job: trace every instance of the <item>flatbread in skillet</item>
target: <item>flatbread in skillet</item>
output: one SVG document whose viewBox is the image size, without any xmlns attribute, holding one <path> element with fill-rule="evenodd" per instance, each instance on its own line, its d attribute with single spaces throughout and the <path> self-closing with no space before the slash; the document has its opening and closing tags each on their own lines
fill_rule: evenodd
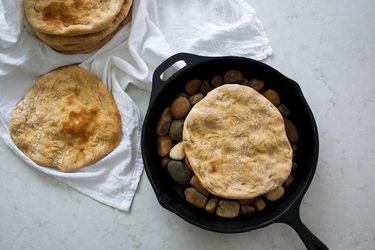
<svg viewBox="0 0 375 250">
<path fill-rule="evenodd" d="M 213 90 L 197 104 L 192 108 L 185 121 L 183 131 L 183 139 L 186 156 L 201 185 L 211 193 L 222 198 L 235 199 L 248 199 L 264 194 L 281 185 L 290 174 L 292 163 L 292 150 L 286 135 L 283 119 L 277 108 L 258 92 L 249 87 L 235 84 L 227 84 Z"/>
</svg>

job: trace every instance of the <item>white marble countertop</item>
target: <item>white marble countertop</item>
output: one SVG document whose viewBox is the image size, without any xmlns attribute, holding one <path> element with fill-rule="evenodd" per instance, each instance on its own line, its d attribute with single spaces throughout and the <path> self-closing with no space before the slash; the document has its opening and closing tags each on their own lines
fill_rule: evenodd
<svg viewBox="0 0 375 250">
<path fill-rule="evenodd" d="M 299 83 L 316 118 L 320 135 L 320 157 L 315 177 L 301 205 L 301 217 L 305 224 L 332 249 L 375 249 L 375 137 L 374 133 L 375 123 L 375 2 L 371 0 L 351 1 L 347 0 L 311 1 L 283 0 L 265 0 L 261 1 L 247 0 L 256 10 L 271 41 L 274 53 L 266 62 Z M 204 231 L 189 224 L 161 207 L 157 201 L 147 177 L 143 175 L 130 213 L 124 213 L 101 204 L 55 180 L 30 168 L 13 154 L 0 139 L 0 249 L 282 249 L 304 249 L 303 245 L 295 232 L 287 225 L 275 224 L 259 230 L 241 234 L 225 235 Z"/>
</svg>

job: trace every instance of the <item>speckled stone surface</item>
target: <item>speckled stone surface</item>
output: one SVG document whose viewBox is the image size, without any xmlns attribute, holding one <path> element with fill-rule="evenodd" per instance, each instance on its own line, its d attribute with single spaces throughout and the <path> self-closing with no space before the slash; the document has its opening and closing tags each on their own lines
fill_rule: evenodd
<svg viewBox="0 0 375 250">
<path fill-rule="evenodd" d="M 351 1 L 346 0 L 316 1 L 279 0 L 247 1 L 256 9 L 258 16 L 264 25 L 273 47 L 274 55 L 264 61 L 299 83 L 314 113 L 320 133 L 320 155 L 316 175 L 302 203 L 300 216 L 307 226 L 332 249 L 375 249 L 375 137 L 374 133 L 375 123 L 375 2 L 371 0 Z M 18 158 L 0 140 L 0 249 L 202 249 L 304 249 L 303 243 L 289 226 L 282 224 L 275 224 L 259 230 L 242 234 L 226 235 L 204 231 L 191 225 L 164 209 L 158 204 L 147 177 L 143 175 L 130 213 L 124 213 L 101 204 L 85 196 L 52 178 L 33 170 Z"/>
</svg>

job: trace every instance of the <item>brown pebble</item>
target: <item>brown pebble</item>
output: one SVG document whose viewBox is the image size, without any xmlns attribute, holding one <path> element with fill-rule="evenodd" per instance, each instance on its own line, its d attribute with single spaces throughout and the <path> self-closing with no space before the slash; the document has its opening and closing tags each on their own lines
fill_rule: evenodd
<svg viewBox="0 0 375 250">
<path fill-rule="evenodd" d="M 255 207 L 250 205 L 241 205 L 240 211 L 241 213 L 241 215 L 247 216 L 255 212 Z"/>
<path fill-rule="evenodd" d="M 171 113 L 174 118 L 179 119 L 183 118 L 189 113 L 190 109 L 190 104 L 189 100 L 185 97 L 181 96 L 178 96 L 173 102 L 170 107 Z"/>
<path fill-rule="evenodd" d="M 266 194 L 265 195 L 266 199 L 270 201 L 274 201 L 278 200 L 284 195 L 285 191 L 283 187 L 281 186 L 279 186 L 277 187 Z"/>
<path fill-rule="evenodd" d="M 213 87 L 217 87 L 222 85 L 223 83 L 223 79 L 221 75 L 214 75 L 211 79 L 210 83 Z"/>
<path fill-rule="evenodd" d="M 160 118 L 156 127 L 156 133 L 161 136 L 165 135 L 168 133 L 172 118 L 171 111 L 170 113 L 170 108 L 168 107 L 169 108 L 165 108 L 162 113 Z"/>
<path fill-rule="evenodd" d="M 284 118 L 284 122 L 286 133 L 290 143 L 293 144 L 297 143 L 299 139 L 299 134 L 297 129 L 293 123 L 289 120 L 286 118 Z"/>
<path fill-rule="evenodd" d="M 163 136 L 159 136 L 157 141 L 157 145 L 158 151 L 159 156 L 163 157 L 168 155 L 173 145 L 172 140 L 169 136 L 165 135 Z"/>
<path fill-rule="evenodd" d="M 217 207 L 218 202 L 218 198 L 216 197 L 211 197 L 207 203 L 205 209 L 208 213 L 214 213 Z"/>
<path fill-rule="evenodd" d="M 245 78 L 241 81 L 240 85 L 241 84 L 242 85 L 249 86 L 249 80 Z"/>
<path fill-rule="evenodd" d="M 263 94 L 263 96 L 269 100 L 273 105 L 278 106 L 280 105 L 280 98 L 278 94 L 275 90 L 271 89 L 266 90 Z"/>
<path fill-rule="evenodd" d="M 278 107 L 279 112 L 284 116 L 285 116 L 289 117 L 291 114 L 290 110 L 283 104 L 280 104 Z"/>
<path fill-rule="evenodd" d="M 283 186 L 286 187 L 290 186 L 292 183 L 294 179 L 292 175 L 289 175 L 285 181 L 284 180 Z"/>
<path fill-rule="evenodd" d="M 252 198 L 250 199 L 243 199 L 239 200 L 239 203 L 242 205 L 249 205 L 253 203 L 255 199 L 256 198 Z"/>
<path fill-rule="evenodd" d="M 188 81 L 185 86 L 185 90 L 187 94 L 192 95 L 198 92 L 201 86 L 202 82 L 202 81 L 198 79 L 194 79 L 189 81 Z"/>
<path fill-rule="evenodd" d="M 195 94 L 189 97 L 189 101 L 191 106 L 193 106 L 203 99 L 204 97 L 205 96 L 201 93 L 196 93 L 198 94 Z"/>
<path fill-rule="evenodd" d="M 186 201 L 195 206 L 202 209 L 205 208 L 207 201 L 207 197 L 203 195 L 195 189 L 193 188 L 186 188 L 184 192 L 184 193 L 186 200 Z"/>
<path fill-rule="evenodd" d="M 256 198 L 254 204 L 256 210 L 259 211 L 263 210 L 266 206 L 266 205 L 265 201 L 261 198 Z"/>
<path fill-rule="evenodd" d="M 198 191 L 204 195 L 207 196 L 210 194 L 207 190 L 203 188 L 198 179 L 196 175 L 195 175 L 191 178 L 190 183 L 192 186 L 193 187 Z"/>
<path fill-rule="evenodd" d="M 201 89 L 203 94 L 205 95 L 212 90 L 213 90 L 213 86 L 212 86 L 207 82 L 209 81 L 202 81 Z"/>
<path fill-rule="evenodd" d="M 223 82 L 226 84 L 230 84 L 241 83 L 242 79 L 243 81 L 243 76 L 241 72 L 237 70 L 229 70 L 231 71 L 227 71 L 224 75 Z"/>
<path fill-rule="evenodd" d="M 218 207 L 216 210 L 216 215 L 218 215 L 220 217 L 228 218 L 232 218 L 237 217 L 240 211 L 240 205 L 237 201 L 221 200 L 218 203 Z"/>
<path fill-rule="evenodd" d="M 261 81 L 257 79 L 253 78 L 248 81 L 248 85 L 247 86 L 251 87 L 255 90 L 260 93 L 264 91 L 265 86 L 264 82 Z"/>
<path fill-rule="evenodd" d="M 162 158 L 161 163 L 162 167 L 166 167 L 170 161 L 171 159 L 167 156 L 166 156 Z"/>
<path fill-rule="evenodd" d="M 187 98 L 189 97 L 189 95 L 185 93 L 181 92 L 183 93 L 179 93 L 177 96 L 177 97 L 181 96 Z"/>
<path fill-rule="evenodd" d="M 294 161 L 293 161 L 291 170 L 292 170 L 293 173 L 297 168 L 298 166 L 296 162 Z"/>
</svg>

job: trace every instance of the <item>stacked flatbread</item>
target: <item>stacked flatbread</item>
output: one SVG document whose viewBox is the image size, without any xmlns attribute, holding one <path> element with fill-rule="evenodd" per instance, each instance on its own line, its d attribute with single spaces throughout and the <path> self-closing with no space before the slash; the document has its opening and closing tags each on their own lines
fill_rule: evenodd
<svg viewBox="0 0 375 250">
<path fill-rule="evenodd" d="M 134 0 L 37 0 L 24 0 L 24 6 L 26 17 L 34 31 L 35 35 L 41 40 L 57 51 L 68 54 L 89 53 L 101 47 L 105 44 L 126 24 L 131 20 L 131 8 Z"/>
</svg>

